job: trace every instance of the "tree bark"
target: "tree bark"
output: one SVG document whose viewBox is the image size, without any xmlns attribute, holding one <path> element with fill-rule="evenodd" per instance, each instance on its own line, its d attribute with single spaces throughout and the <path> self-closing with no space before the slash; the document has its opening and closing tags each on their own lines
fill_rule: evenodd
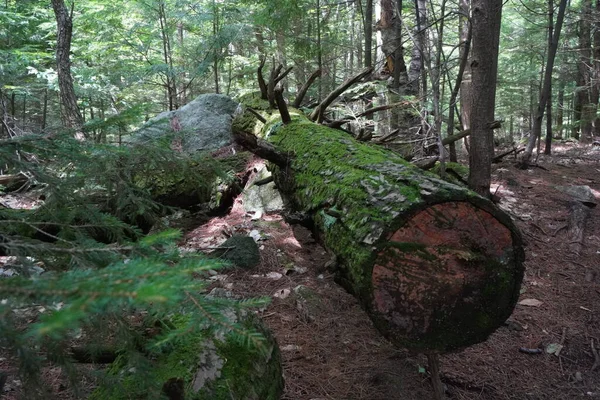
<svg viewBox="0 0 600 400">
<path fill-rule="evenodd" d="M 356 141 L 343 132 L 312 123 L 304 116 L 295 114 L 290 124 L 282 125 L 273 117 L 267 125 L 255 127 L 255 133 L 263 132 L 278 154 L 294 154 L 287 165 L 273 168 L 273 176 L 277 186 L 294 210 L 311 216 L 319 238 L 337 257 L 339 265 L 337 276 L 339 282 L 358 297 L 380 331 L 394 343 L 416 351 L 438 353 L 465 347 L 484 340 L 510 315 L 518 297 L 523 273 L 523 253 L 520 235 L 508 216 L 489 201 L 464 188 L 450 184 L 418 169 L 393 152 Z M 234 136 L 248 126 L 242 114 L 233 123 Z"/>
<path fill-rule="evenodd" d="M 561 0 L 551 45 L 548 51 L 544 76 L 543 86 L 541 91 L 532 131 L 529 138 L 528 144 L 521 160 L 522 167 L 527 167 L 531 159 L 536 140 L 541 137 L 542 123 L 547 101 L 549 101 L 554 63 L 563 22 L 568 0 Z"/>
<path fill-rule="evenodd" d="M 580 131 L 580 142 L 587 143 L 591 142 L 592 128 L 592 115 L 590 94 L 591 82 L 590 66 L 591 62 L 591 41 L 590 37 L 591 33 L 590 27 L 591 11 L 591 0 L 583 0 L 578 36 L 579 36 L 579 45 L 580 59 L 578 69 L 578 86 L 577 90 L 579 99 L 580 115 L 579 123 Z"/>
<path fill-rule="evenodd" d="M 472 94 L 471 70 L 470 63 L 467 62 L 463 75 L 460 87 L 460 115 L 462 123 L 462 129 L 465 130 L 470 128 L 470 122 Z M 466 43 L 468 36 L 472 34 L 470 15 L 470 0 L 460 0 L 459 6 L 460 14 L 459 24 L 460 26 L 460 37 L 461 43 Z M 469 52 L 465 45 L 460 47 L 460 56 L 463 57 L 465 52 Z M 468 149 L 468 141 L 466 138 L 464 144 Z"/>
<path fill-rule="evenodd" d="M 548 100 L 546 106 L 546 136 L 544 154 L 549 155 L 551 154 L 552 136 L 552 85 L 550 85 L 548 96 Z M 553 32 L 554 18 L 553 20 L 554 6 L 554 0 L 548 0 L 548 41 L 547 48 L 551 50 L 552 44 Z"/>
<path fill-rule="evenodd" d="M 464 42 L 461 34 L 460 57 L 460 62 L 455 84 L 452 90 L 449 102 L 449 113 L 447 127 L 447 135 L 452 137 L 454 130 L 454 121 L 457 98 L 463 84 L 464 75 L 467 68 L 471 42 L 472 36 L 472 31 L 468 23 L 465 40 Z M 456 146 L 454 142 L 452 142 L 449 147 L 450 157 L 451 162 L 457 162 Z"/>
<path fill-rule="evenodd" d="M 494 148 L 492 122 L 494 118 L 500 27 L 503 0 L 472 0 L 472 48 L 470 65 L 472 72 L 472 88 L 470 128 L 472 133 L 470 139 L 469 168 L 470 166 L 469 185 L 475 192 L 485 197 L 490 197 L 491 169 L 491 164 Z"/>
<path fill-rule="evenodd" d="M 364 38 L 365 45 L 364 52 L 364 64 L 365 68 L 369 68 L 373 66 L 372 60 L 373 38 L 373 0 L 366 0 L 366 4 L 363 12 Z"/>
<path fill-rule="evenodd" d="M 56 56 L 57 70 L 60 94 L 61 108 L 61 117 L 64 127 L 75 131 L 76 137 L 84 139 L 85 135 L 82 131 L 83 119 L 78 106 L 71 71 L 70 51 L 71 47 L 73 24 L 73 17 L 74 3 L 71 3 L 71 9 L 68 10 L 63 0 L 52 0 L 52 5 L 55 15 L 57 23 L 57 41 Z"/>
<path fill-rule="evenodd" d="M 426 90 L 426 77 L 424 77 L 424 63 L 426 39 L 426 21 L 427 17 L 425 0 L 414 0 L 416 21 L 413 47 L 408 75 L 408 79 L 407 94 L 417 95 L 420 93 L 425 94 Z M 424 101 L 424 95 L 422 100 Z"/>
</svg>

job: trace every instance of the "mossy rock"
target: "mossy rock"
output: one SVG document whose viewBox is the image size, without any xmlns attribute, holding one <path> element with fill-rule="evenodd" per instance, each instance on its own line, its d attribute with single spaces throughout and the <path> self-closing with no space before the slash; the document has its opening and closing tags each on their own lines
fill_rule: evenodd
<svg viewBox="0 0 600 400">
<path fill-rule="evenodd" d="M 251 268 L 257 265 L 260 261 L 260 254 L 259 249 L 254 239 L 248 236 L 238 235 L 234 235 L 228 239 L 217 249 L 211 253 L 211 257 L 220 258 L 228 261 L 240 268 Z"/>
<path fill-rule="evenodd" d="M 96 400 L 157 399 L 208 400 L 276 400 L 281 397 L 284 385 L 280 351 L 273 336 L 259 319 L 252 315 L 245 315 L 239 324 L 248 332 L 258 332 L 264 339 L 259 345 L 241 344 L 240 333 L 227 329 L 218 333 L 208 330 L 179 337 L 169 348 L 152 357 L 146 357 L 141 361 L 119 357 L 109 369 L 109 376 L 92 394 L 89 399 Z M 187 324 L 188 317 L 179 315 L 172 318 L 172 324 Z"/>
</svg>

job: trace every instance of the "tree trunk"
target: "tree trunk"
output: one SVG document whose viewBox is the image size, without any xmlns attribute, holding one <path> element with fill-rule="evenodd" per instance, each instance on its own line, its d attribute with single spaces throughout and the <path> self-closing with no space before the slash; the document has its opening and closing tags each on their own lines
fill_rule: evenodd
<svg viewBox="0 0 600 400">
<path fill-rule="evenodd" d="M 364 52 L 364 65 L 367 69 L 372 66 L 373 31 L 373 0 L 366 0 L 366 4 L 363 13 L 364 35 L 365 36 L 364 41 L 365 45 Z"/>
<path fill-rule="evenodd" d="M 578 78 L 579 76 L 578 88 L 580 112 L 580 141 L 584 143 L 591 143 L 592 129 L 592 109 L 590 96 L 591 80 L 590 68 L 591 60 L 591 41 L 590 36 L 591 0 L 583 0 L 581 16 L 579 23 L 579 44 L 580 58 L 578 70 Z"/>
<path fill-rule="evenodd" d="M 402 32 L 401 15 L 398 14 L 402 7 L 402 0 L 382 0 L 381 5 L 381 14 L 377 27 L 381 34 L 382 42 L 382 48 L 386 61 L 387 70 L 393 77 L 393 87 L 398 90 L 408 82 L 407 69 L 405 64 L 402 43 Z"/>
<path fill-rule="evenodd" d="M 525 167 L 529 164 L 537 139 L 541 137 L 542 122 L 546 105 L 549 100 L 552 78 L 553 68 L 559 40 L 567 4 L 567 0 L 561 0 L 558 13 L 551 46 L 548 50 L 548 57 L 547 57 L 543 84 L 534 121 L 533 129 L 530 135 L 527 147 L 521 160 L 522 167 Z"/>
<path fill-rule="evenodd" d="M 494 206 L 490 201 L 421 171 L 393 152 L 358 142 L 344 132 L 311 123 L 296 113 L 289 124 L 281 125 L 275 117 L 265 127 L 258 122 L 254 132 L 268 134 L 267 140 L 281 154 L 290 156 L 287 163 L 273 168 L 274 181 L 293 209 L 311 217 L 320 240 L 336 255 L 339 263 L 337 273 L 338 281 L 359 298 L 379 330 L 394 343 L 418 351 L 433 353 L 459 349 L 484 340 L 510 315 L 518 297 L 523 271 L 523 252 L 519 233 L 508 216 Z M 234 137 L 247 125 L 246 116 L 241 115 L 233 122 Z"/>
<path fill-rule="evenodd" d="M 463 102 L 463 96 L 468 96 L 468 91 L 467 84 L 465 81 L 465 76 L 468 66 L 468 61 L 472 36 L 472 32 L 470 28 L 470 24 L 466 21 L 466 36 L 463 37 L 462 26 L 462 16 L 461 18 L 461 34 L 460 57 L 460 61 L 459 70 L 457 74 L 456 81 L 449 100 L 449 114 L 447 126 L 447 134 L 450 138 L 454 133 L 454 121 L 457 98 L 460 90 L 461 96 L 461 105 Z M 449 145 L 450 159 L 451 162 L 457 162 L 456 146 L 455 142 L 453 142 Z M 464 128 L 463 130 L 470 129 L 468 128 Z M 470 82 L 467 83 L 470 87 Z M 463 94 L 463 87 L 465 91 Z"/>
<path fill-rule="evenodd" d="M 563 138 L 564 122 L 564 105 L 565 83 L 566 77 L 564 71 L 564 63 L 561 67 L 561 71 L 559 81 L 557 101 L 556 124 L 556 136 L 559 140 Z"/>
<path fill-rule="evenodd" d="M 425 0 L 414 0 L 416 21 L 413 48 L 410 65 L 408 73 L 408 85 L 407 90 L 408 94 L 417 95 L 422 92 L 423 102 L 425 101 L 426 83 L 426 77 L 424 77 L 424 63 L 426 39 L 426 21 L 427 17 Z"/>
<path fill-rule="evenodd" d="M 600 14 L 600 0 L 596 0 L 595 11 L 593 22 L 593 62 L 591 66 L 592 70 L 592 81 L 590 101 L 595 107 L 593 109 L 593 118 L 592 122 L 593 128 L 593 136 L 600 136 L 600 118 L 597 112 L 600 98 L 600 20 L 599 22 Z"/>
<path fill-rule="evenodd" d="M 551 84 L 548 95 L 548 100 L 546 106 L 546 138 L 545 145 L 544 154 L 549 155 L 551 154 L 552 136 L 552 86 Z M 547 48 L 551 49 L 552 45 L 553 29 L 554 22 L 553 18 L 554 6 L 554 0 L 548 0 L 548 41 Z"/>
<path fill-rule="evenodd" d="M 70 12 L 65 5 L 64 0 L 51 0 L 57 23 L 57 43 L 56 54 L 57 70 L 60 94 L 61 110 L 61 115 L 62 123 L 64 127 L 75 131 L 75 136 L 79 138 L 84 138 L 85 136 L 81 129 L 83 125 L 83 119 L 78 106 L 71 73 L 71 64 L 70 57 L 73 23 L 73 17 L 74 3 L 71 3 L 71 7 Z"/>
<path fill-rule="evenodd" d="M 492 122 L 494 118 L 500 27 L 503 0 L 472 0 L 472 50 L 471 54 L 472 86 L 472 92 L 470 128 L 472 132 L 470 142 L 471 147 L 469 155 L 469 186 L 476 192 L 485 197 L 490 197 L 491 165 L 494 149 Z"/>
<path fill-rule="evenodd" d="M 471 106 L 472 96 L 471 67 L 469 62 L 467 62 L 463 75 L 460 88 L 460 114 L 463 130 L 470 129 Z M 466 43 L 468 35 L 471 34 L 470 9 L 470 0 L 460 0 L 459 6 L 460 14 L 459 22 L 460 36 L 461 43 Z M 466 46 L 461 46 L 460 51 L 460 57 L 464 57 L 464 52 L 467 51 Z M 464 144 L 468 151 L 468 139 L 464 139 Z"/>
</svg>

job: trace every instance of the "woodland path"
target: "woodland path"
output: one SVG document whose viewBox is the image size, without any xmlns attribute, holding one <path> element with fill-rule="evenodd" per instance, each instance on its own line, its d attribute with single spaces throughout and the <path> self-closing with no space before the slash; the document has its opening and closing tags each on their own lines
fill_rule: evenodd
<svg viewBox="0 0 600 400">
<path fill-rule="evenodd" d="M 518 305 L 510 319 L 485 342 L 460 352 L 442 357 L 442 377 L 451 399 L 555 399 L 600 398 L 600 365 L 592 372 L 596 360 L 591 343 L 600 350 L 600 207 L 593 208 L 587 223 L 582 251 L 577 255 L 570 250 L 565 226 L 569 215 L 568 195 L 556 189 L 556 185 L 589 185 L 600 202 L 600 148 L 571 145 L 555 146 L 555 156 L 540 156 L 539 167 L 525 171 L 517 169 L 510 158 L 495 166 L 492 191 L 500 197 L 500 206 L 511 213 L 522 232 L 526 243 L 526 271 L 520 300 L 533 299 L 543 302 L 538 307 Z M 262 263 L 250 271 L 225 272 L 214 277 L 214 286 L 223 288 L 243 297 L 270 296 L 274 300 L 260 314 L 276 335 L 283 354 L 286 384 L 285 399 L 294 400 L 391 400 L 430 399 L 432 395 L 424 358 L 393 347 L 377 333 L 356 300 L 335 283 L 326 266 L 331 258 L 304 227 L 287 225 L 279 215 L 266 215 L 256 221 L 245 212 L 239 198 L 228 215 L 211 221 L 188 233 L 184 247 L 195 249 L 214 246 L 233 233 L 246 234 L 256 229 L 265 239 L 260 241 Z M 559 356 L 547 352 L 548 345 L 563 343 Z M 540 354 L 522 353 L 519 348 L 542 349 Z M 294 289 L 302 285 L 298 295 Z"/>
</svg>

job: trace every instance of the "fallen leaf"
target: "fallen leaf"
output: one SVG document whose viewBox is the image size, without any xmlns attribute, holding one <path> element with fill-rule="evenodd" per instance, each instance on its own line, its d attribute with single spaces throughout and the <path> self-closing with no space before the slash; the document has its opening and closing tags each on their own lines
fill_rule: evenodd
<svg viewBox="0 0 600 400">
<path fill-rule="evenodd" d="M 549 354 L 559 354 L 563 347 L 563 345 L 556 343 L 550 343 L 546 348 L 546 352 Z"/>
<path fill-rule="evenodd" d="M 525 299 L 517 303 L 520 305 L 534 307 L 538 307 L 542 305 L 543 303 L 542 301 L 535 299 Z"/>
</svg>

